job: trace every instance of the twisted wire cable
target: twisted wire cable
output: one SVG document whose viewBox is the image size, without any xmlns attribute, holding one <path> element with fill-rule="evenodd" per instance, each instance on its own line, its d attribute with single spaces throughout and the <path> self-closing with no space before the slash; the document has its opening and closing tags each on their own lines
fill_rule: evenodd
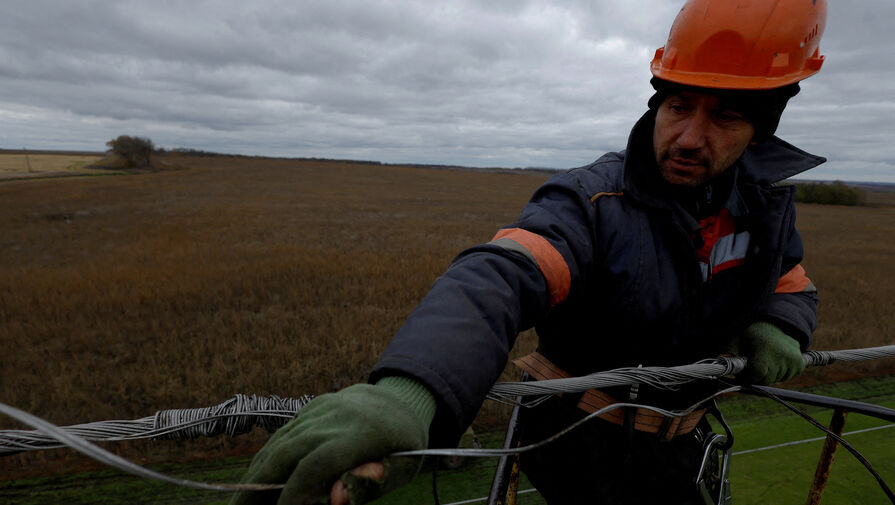
<svg viewBox="0 0 895 505">
<path fill-rule="evenodd" d="M 197 489 L 221 491 L 250 490 L 264 490 L 281 489 L 284 485 L 278 484 L 246 484 L 212 483 L 202 482 L 183 479 L 154 471 L 138 465 L 101 448 L 93 443 L 66 431 L 42 419 L 10 406 L 0 403 L 0 412 L 37 429 L 41 432 L 51 436 L 67 446 L 100 462 L 130 474 L 149 479 Z"/>
<path fill-rule="evenodd" d="M 313 397 L 305 395 L 297 399 L 239 394 L 221 404 L 203 408 L 162 410 L 150 417 L 133 420 L 110 420 L 60 427 L 63 431 L 88 441 L 116 441 L 142 438 L 171 439 L 181 440 L 223 434 L 231 437 L 250 431 L 255 425 L 272 432 L 287 422 Z M 506 382 L 494 384 L 487 398 L 504 403 L 517 403 L 516 397 L 526 397 L 524 405 L 531 406 L 558 392 L 577 392 L 614 386 L 625 386 L 637 383 L 672 390 L 696 380 L 713 380 L 739 373 L 746 367 L 746 359 L 741 357 L 721 357 L 676 367 L 653 367 L 621 368 L 580 377 L 529 382 Z M 22 451 L 62 447 L 66 445 L 54 437 L 38 430 L 0 430 L 0 456 Z M 802 354 L 807 366 L 822 366 L 839 361 L 845 362 L 869 360 L 895 356 L 895 345 L 871 348 L 830 351 L 809 351 Z"/>
<path fill-rule="evenodd" d="M 117 441 L 148 438 L 184 440 L 225 434 L 231 437 L 248 432 L 257 425 L 272 433 L 294 417 L 299 410 L 312 399 L 311 395 L 304 395 L 298 398 L 281 398 L 277 396 L 237 395 L 215 406 L 200 408 L 162 410 L 152 416 L 134 420 L 113 420 L 58 427 L 62 431 L 88 441 Z M 0 456 L 22 451 L 63 447 L 67 445 L 54 436 L 38 430 L 0 430 Z"/>
<path fill-rule="evenodd" d="M 225 433 L 231 436 L 249 431 L 256 424 L 272 432 L 290 420 L 311 398 L 308 394 L 297 399 L 237 395 L 228 401 L 213 407 L 157 412 L 155 416 L 129 421 L 116 420 L 59 427 L 19 409 L 0 403 L 0 413 L 33 427 L 34 431 L 0 430 L 0 456 L 20 451 L 67 446 L 108 465 L 138 476 L 193 488 L 213 490 L 261 489 L 279 489 L 282 485 L 233 484 L 216 484 L 192 481 L 154 472 L 126 460 L 95 445 L 91 441 L 110 441 L 140 438 L 164 438 L 181 439 Z M 716 380 L 742 371 L 746 365 L 745 357 L 711 359 L 688 365 L 668 368 L 650 367 L 617 369 L 581 377 L 520 383 L 496 383 L 488 396 L 499 401 L 514 402 L 511 396 L 531 396 L 540 397 L 559 392 L 579 392 L 587 389 L 641 383 L 667 389 L 675 389 L 686 383 L 698 380 Z M 837 361 L 856 361 L 895 356 L 895 345 L 872 348 L 836 351 L 811 351 L 802 355 L 807 366 L 822 366 Z M 482 457 L 504 455 L 501 450 L 479 449 L 430 450 L 394 454 L 396 455 L 457 455 Z M 646 408 L 670 417 L 686 416 L 696 405 L 682 411 L 667 411 L 650 406 L 630 403 L 618 403 L 605 407 L 584 419 L 589 419 L 613 409 L 625 407 Z M 578 426 L 580 422 L 541 442 L 537 446 L 548 443 Z M 740 388 L 736 387 L 715 394 L 722 394 Z"/>
<path fill-rule="evenodd" d="M 687 416 L 710 400 L 729 393 L 740 391 L 743 386 L 732 386 L 714 393 L 684 409 L 674 410 L 669 410 L 642 404 L 627 402 L 616 402 L 594 411 L 558 432 L 542 440 L 528 445 L 506 449 L 474 448 L 446 448 L 411 450 L 392 453 L 390 456 L 452 456 L 475 457 L 494 457 L 507 456 L 529 452 L 550 443 L 572 431 L 584 424 L 605 414 L 618 409 L 637 408 L 651 411 L 667 417 L 677 418 Z"/>
<path fill-rule="evenodd" d="M 636 383 L 648 385 L 659 389 L 674 390 L 685 384 L 699 380 L 713 380 L 739 373 L 744 369 L 747 363 L 746 358 L 737 356 L 708 359 L 692 364 L 673 367 L 656 367 L 620 368 L 579 377 L 545 380 L 529 382 L 506 382 L 494 384 L 487 398 L 504 403 L 514 403 L 517 396 L 536 397 L 530 402 L 537 402 L 545 396 L 559 392 L 574 393 L 615 386 L 628 386 Z M 895 345 L 870 348 L 832 351 L 808 351 L 802 355 L 807 367 L 824 366 L 836 362 L 862 361 L 895 356 Z"/>
</svg>

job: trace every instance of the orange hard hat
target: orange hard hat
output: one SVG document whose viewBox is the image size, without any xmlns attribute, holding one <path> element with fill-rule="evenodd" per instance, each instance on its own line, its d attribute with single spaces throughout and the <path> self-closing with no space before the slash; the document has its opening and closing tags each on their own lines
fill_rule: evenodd
<svg viewBox="0 0 895 505">
<path fill-rule="evenodd" d="M 658 49 L 651 64 L 651 72 L 655 77 L 680 84 L 711 88 L 734 89 L 772 89 L 795 83 L 818 72 L 825 58 L 819 54 L 819 43 L 825 27 L 827 6 L 827 0 L 687 0 L 673 23 L 666 45 Z"/>
</svg>

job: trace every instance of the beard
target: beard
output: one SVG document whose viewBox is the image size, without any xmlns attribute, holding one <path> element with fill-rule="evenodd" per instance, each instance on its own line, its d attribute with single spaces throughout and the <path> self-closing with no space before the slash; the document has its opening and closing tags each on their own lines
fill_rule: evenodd
<svg viewBox="0 0 895 505">
<path fill-rule="evenodd" d="M 673 185 L 693 187 L 699 186 L 719 175 L 713 166 L 712 160 L 704 155 L 702 150 L 689 150 L 673 147 L 659 154 L 657 161 L 661 175 L 666 182 Z"/>
</svg>

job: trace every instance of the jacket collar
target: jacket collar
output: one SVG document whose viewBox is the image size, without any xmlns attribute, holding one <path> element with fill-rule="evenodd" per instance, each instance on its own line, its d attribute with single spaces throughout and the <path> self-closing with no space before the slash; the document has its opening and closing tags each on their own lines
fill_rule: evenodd
<svg viewBox="0 0 895 505">
<path fill-rule="evenodd" d="M 807 153 L 776 137 L 772 136 L 766 140 L 755 145 L 750 145 L 737 161 L 729 170 L 735 170 L 735 184 L 730 198 L 738 199 L 737 185 L 745 184 L 770 185 L 815 167 L 826 161 L 825 158 Z M 669 209 L 675 207 L 671 201 L 669 187 L 662 178 L 654 159 L 653 151 L 652 134 L 655 121 L 655 110 L 649 109 L 637 122 L 630 133 L 624 156 L 624 193 L 650 206 Z"/>
<path fill-rule="evenodd" d="M 773 136 L 755 146 L 749 146 L 740 158 L 739 162 L 742 167 L 742 182 L 749 182 L 761 185 L 773 184 L 813 168 L 825 162 L 826 158 L 808 153 L 784 141 L 776 136 Z"/>
</svg>

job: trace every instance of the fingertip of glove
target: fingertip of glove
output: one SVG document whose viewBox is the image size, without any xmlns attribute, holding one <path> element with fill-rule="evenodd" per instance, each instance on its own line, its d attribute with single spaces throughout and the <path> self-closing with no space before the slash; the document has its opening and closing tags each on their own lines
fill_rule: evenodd
<svg viewBox="0 0 895 505">
<path fill-rule="evenodd" d="M 363 505 L 378 498 L 384 494 L 385 476 L 381 479 L 376 479 L 369 477 L 359 476 L 347 471 L 340 479 L 344 482 L 347 488 L 350 505 Z"/>
</svg>

